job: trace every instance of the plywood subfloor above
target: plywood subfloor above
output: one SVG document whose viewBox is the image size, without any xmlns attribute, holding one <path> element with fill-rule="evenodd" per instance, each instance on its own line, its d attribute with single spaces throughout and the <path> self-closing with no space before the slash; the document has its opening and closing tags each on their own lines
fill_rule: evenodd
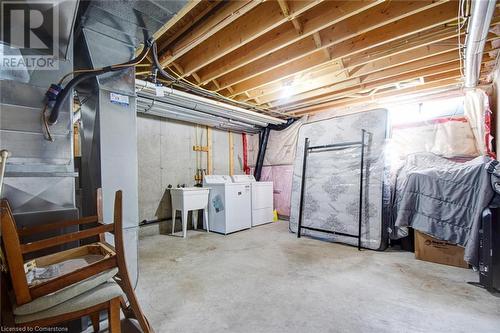
<svg viewBox="0 0 500 333">
<path fill-rule="evenodd" d="M 465 39 L 466 19 L 459 17 L 459 1 L 436 0 L 402 1 L 368 0 L 364 1 L 282 0 L 272 1 L 243 0 L 239 1 L 194 1 L 157 35 L 161 62 L 164 67 L 194 84 L 219 93 L 229 98 L 289 117 L 341 107 L 370 99 L 413 91 L 434 93 L 446 89 L 458 89 L 461 85 L 463 65 L 460 55 Z M 496 9 L 483 58 L 481 80 L 485 81 L 496 64 L 500 31 L 500 10 Z M 142 66 L 137 75 L 149 75 Z"/>
</svg>

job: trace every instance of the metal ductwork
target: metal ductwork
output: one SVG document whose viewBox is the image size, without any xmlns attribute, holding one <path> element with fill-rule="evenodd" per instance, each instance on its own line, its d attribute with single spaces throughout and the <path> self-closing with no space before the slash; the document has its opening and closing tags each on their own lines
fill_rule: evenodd
<svg viewBox="0 0 500 333">
<path fill-rule="evenodd" d="M 465 88 L 474 88 L 477 84 L 479 79 L 481 67 L 482 56 L 491 21 L 495 10 L 496 2 L 495 0 L 476 0 L 472 2 L 472 12 L 467 31 L 467 35 L 465 43 Z"/>
<path fill-rule="evenodd" d="M 81 160 L 82 216 L 96 215 L 96 188 L 102 188 L 104 221 L 113 220 L 113 208 L 114 194 L 116 190 L 123 190 L 123 227 L 128 270 L 132 280 L 137 280 L 138 206 L 138 170 L 136 113 L 135 69 L 131 67 L 123 70 L 100 75 L 81 82 L 75 87 L 81 106 Z M 80 7 L 79 23 L 75 36 L 75 65 L 76 69 L 99 68 L 130 61 L 134 57 L 136 49 L 166 22 L 170 20 L 187 2 L 187 0 L 173 1 L 169 0 L 151 1 L 138 0 L 122 1 L 93 0 Z"/>
<path fill-rule="evenodd" d="M 164 87 L 158 87 L 152 83 L 140 80 L 136 80 L 137 102 L 137 111 L 142 113 L 204 125 L 225 130 L 229 130 L 239 132 L 258 132 L 262 127 L 266 127 L 270 124 L 277 125 L 286 123 L 286 120 L 277 118 L 251 111 L 225 103 L 219 102 L 175 89 Z"/>
</svg>

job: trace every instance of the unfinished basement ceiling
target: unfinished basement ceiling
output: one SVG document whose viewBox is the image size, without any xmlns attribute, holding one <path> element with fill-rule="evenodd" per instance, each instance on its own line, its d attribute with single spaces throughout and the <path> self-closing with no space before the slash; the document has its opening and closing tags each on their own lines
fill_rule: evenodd
<svg viewBox="0 0 500 333">
<path fill-rule="evenodd" d="M 463 62 L 459 50 L 463 47 L 467 22 L 459 17 L 468 15 L 471 4 L 467 1 L 383 1 L 379 0 L 357 1 L 333 1 L 315 0 L 293 1 L 191 1 L 156 34 L 161 64 L 167 69 L 194 84 L 241 102 L 245 102 L 275 116 L 291 117 L 343 107 L 384 97 L 413 93 L 427 94 L 458 89 L 462 83 Z M 495 65 L 498 46 L 500 10 L 496 8 L 484 52 L 480 82 L 484 82 Z M 150 62 L 146 60 L 137 69 L 138 79 L 150 75 Z"/>
</svg>

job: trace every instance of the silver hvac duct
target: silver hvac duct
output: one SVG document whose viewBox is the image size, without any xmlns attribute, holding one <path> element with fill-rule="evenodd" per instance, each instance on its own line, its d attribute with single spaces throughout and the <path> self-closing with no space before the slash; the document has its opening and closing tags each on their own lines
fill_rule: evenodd
<svg viewBox="0 0 500 333">
<path fill-rule="evenodd" d="M 231 130 L 237 132 L 258 132 L 258 127 L 256 126 L 212 115 L 193 110 L 159 101 L 147 99 L 142 97 L 138 97 L 137 102 L 137 112 L 145 114 L 155 115 L 161 117 L 204 125 L 225 130 Z"/>
<path fill-rule="evenodd" d="M 281 119 L 251 111 L 232 105 L 211 100 L 207 98 L 170 88 L 165 88 L 158 94 L 157 87 L 152 83 L 140 80 L 136 80 L 136 88 L 138 97 L 162 102 L 194 111 L 202 116 L 207 114 L 224 118 L 228 120 L 235 121 L 255 126 L 265 127 L 269 124 L 284 124 L 286 120 Z"/>
<path fill-rule="evenodd" d="M 467 35 L 465 43 L 465 88 L 472 88 L 476 86 L 478 82 L 480 74 L 482 56 L 491 21 L 495 10 L 496 2 L 495 0 L 476 0 L 472 2 L 472 12 L 467 31 Z"/>
<path fill-rule="evenodd" d="M 258 132 L 259 128 L 258 126 L 206 113 L 161 101 L 148 99 L 143 97 L 137 97 L 137 112 L 145 114 L 152 114 L 163 117 L 212 127 L 229 130 L 228 129 L 240 132 Z"/>
</svg>

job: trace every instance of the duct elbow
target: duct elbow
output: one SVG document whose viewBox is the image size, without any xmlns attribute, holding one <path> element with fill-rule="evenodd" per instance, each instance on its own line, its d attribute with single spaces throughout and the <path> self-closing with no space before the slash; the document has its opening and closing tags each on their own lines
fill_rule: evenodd
<svg viewBox="0 0 500 333">
<path fill-rule="evenodd" d="M 472 13 L 467 29 L 467 35 L 465 43 L 465 80 L 464 84 L 466 88 L 472 88 L 476 87 L 479 80 L 482 58 L 483 53 L 492 18 L 495 10 L 496 2 L 495 0 L 473 0 Z"/>
</svg>

